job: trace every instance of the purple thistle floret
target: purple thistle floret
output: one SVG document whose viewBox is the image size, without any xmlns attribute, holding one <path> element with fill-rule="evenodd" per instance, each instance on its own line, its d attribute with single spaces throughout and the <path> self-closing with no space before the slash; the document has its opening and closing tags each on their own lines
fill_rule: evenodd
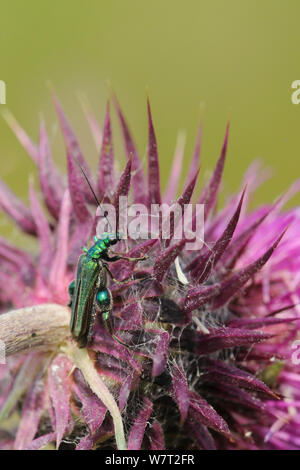
<svg viewBox="0 0 300 470">
<path fill-rule="evenodd" d="M 128 449 L 300 449 L 300 385 L 299 366 L 294 353 L 300 322 L 299 294 L 300 290 L 300 209 L 281 210 L 285 202 L 299 190 L 300 181 L 296 182 L 288 193 L 272 205 L 266 205 L 247 213 L 248 202 L 258 183 L 257 174 L 264 174 L 255 162 L 248 171 L 238 196 L 233 196 L 221 210 L 216 210 L 228 143 L 229 129 L 227 125 L 220 156 L 210 179 L 198 195 L 196 189 L 199 170 L 202 128 L 198 130 L 195 148 L 181 195 L 177 198 L 184 145 L 177 146 L 172 171 L 164 198 L 161 194 L 158 149 L 150 105 L 148 100 L 148 170 L 146 174 L 118 100 L 113 97 L 123 136 L 127 163 L 121 174 L 116 171 L 109 104 L 107 108 L 102 132 L 90 110 L 86 113 L 100 156 L 96 178 L 92 173 L 56 96 L 54 100 L 66 147 L 68 178 L 66 182 L 54 164 L 45 124 L 41 121 L 39 143 L 34 144 L 10 115 L 8 120 L 14 132 L 38 168 L 40 188 L 47 216 L 32 184 L 29 208 L 0 181 L 0 207 L 25 232 L 39 241 L 38 257 L 0 238 L 0 301 L 1 311 L 46 303 L 68 304 L 68 285 L 75 277 L 77 261 L 83 245 L 89 245 L 96 230 L 96 206 L 90 190 L 74 158 L 79 161 L 101 200 L 113 203 L 118 211 L 118 197 L 130 195 L 133 202 L 147 205 L 178 202 L 181 208 L 192 201 L 205 205 L 205 245 L 197 253 L 186 248 L 186 239 L 176 241 L 171 227 L 171 240 L 157 238 L 144 241 L 128 240 L 119 242 L 118 249 L 131 257 L 148 256 L 143 262 L 120 260 L 109 265 L 114 277 L 120 281 L 130 279 L 121 285 L 111 280 L 109 286 L 115 303 L 112 314 L 115 336 L 128 347 L 118 342 L 106 329 L 100 317 L 95 321 L 93 341 L 87 347 L 98 373 L 107 384 L 119 407 L 124 425 Z M 6 366 L 0 366 L 0 410 L 12 395 L 16 401 L 10 409 L 10 416 L 19 409 L 17 429 L 0 423 L 0 444 L 2 449 L 39 449 L 54 442 L 57 448 L 115 449 L 114 423 L 104 404 L 93 392 L 79 369 L 59 346 L 55 352 L 34 351 L 8 358 Z"/>
</svg>

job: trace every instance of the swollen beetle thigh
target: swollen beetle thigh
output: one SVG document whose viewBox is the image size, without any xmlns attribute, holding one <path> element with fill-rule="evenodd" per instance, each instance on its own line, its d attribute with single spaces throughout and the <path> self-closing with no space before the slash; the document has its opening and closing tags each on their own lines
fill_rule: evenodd
<svg viewBox="0 0 300 470">
<path fill-rule="evenodd" d="M 106 270 L 103 265 L 100 271 L 96 287 L 94 300 L 94 304 L 95 308 L 98 313 L 109 313 L 112 309 L 113 305 L 113 301 L 111 292 L 107 286 L 107 275 Z"/>
</svg>

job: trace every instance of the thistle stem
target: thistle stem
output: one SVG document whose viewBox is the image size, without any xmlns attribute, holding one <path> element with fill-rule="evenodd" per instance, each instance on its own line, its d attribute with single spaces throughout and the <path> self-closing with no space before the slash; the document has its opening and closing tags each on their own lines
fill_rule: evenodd
<svg viewBox="0 0 300 470">
<path fill-rule="evenodd" d="M 5 356 L 7 357 L 14 354 L 27 352 L 35 350 L 46 351 L 57 348 L 60 343 L 65 341 L 70 334 L 69 330 L 70 310 L 66 307 L 56 304 L 43 304 L 10 311 L 0 315 L 0 346 L 3 345 L 5 349 Z"/>
<path fill-rule="evenodd" d="M 121 414 L 117 404 L 111 393 L 100 377 L 98 372 L 95 367 L 94 364 L 85 348 L 80 349 L 73 343 L 64 348 L 64 352 L 72 358 L 75 364 L 81 371 L 87 383 L 91 389 L 100 399 L 109 411 L 113 419 L 116 442 L 118 450 L 126 450 L 127 448 Z"/>
</svg>

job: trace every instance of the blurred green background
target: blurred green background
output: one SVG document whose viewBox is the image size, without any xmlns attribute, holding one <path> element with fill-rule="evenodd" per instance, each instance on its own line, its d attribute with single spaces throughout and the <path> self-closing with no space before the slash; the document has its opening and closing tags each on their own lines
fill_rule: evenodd
<svg viewBox="0 0 300 470">
<path fill-rule="evenodd" d="M 79 136 L 83 148 L 91 165 L 95 167 L 97 154 L 78 99 L 78 93 L 84 93 L 102 125 L 110 81 L 125 111 L 141 153 L 145 152 L 147 132 L 145 106 L 145 88 L 149 89 L 161 160 L 162 183 L 166 183 L 178 131 L 182 129 L 187 131 L 186 168 L 193 148 L 202 102 L 204 106 L 203 172 L 211 169 L 219 153 L 228 116 L 231 121 L 230 141 L 225 177 L 225 190 L 229 192 L 237 189 L 246 168 L 256 156 L 274 170 L 274 176 L 257 191 L 256 202 L 270 201 L 287 188 L 299 175 L 300 135 L 300 107 L 291 103 L 291 82 L 300 78 L 299 29 L 300 0 L 150 0 L 71 0 L 12 0 L 1 4 L 0 53 L 0 79 L 7 83 L 7 106 L 32 137 L 37 140 L 40 114 L 45 116 L 58 165 L 65 169 L 64 150 L 47 83 L 51 82 L 63 104 L 65 110 Z M 26 198 L 29 174 L 35 175 L 34 166 L 2 118 L 0 116 L 0 134 L 1 176 L 21 197 Z M 9 234 L 12 229 L 7 220 L 2 218 L 0 228 L 1 234 Z M 122 147 L 117 144 L 117 153 L 124 159 Z M 300 201 L 296 196 L 292 205 Z"/>
</svg>

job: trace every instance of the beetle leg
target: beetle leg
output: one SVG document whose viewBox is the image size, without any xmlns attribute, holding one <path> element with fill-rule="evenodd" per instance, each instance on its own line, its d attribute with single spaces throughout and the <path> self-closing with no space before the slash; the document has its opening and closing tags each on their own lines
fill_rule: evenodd
<svg viewBox="0 0 300 470">
<path fill-rule="evenodd" d="M 127 260 L 132 262 L 144 260 L 148 258 L 147 254 L 140 257 L 126 257 L 128 256 L 121 254 L 123 253 L 118 253 L 111 250 L 111 253 L 115 254 L 117 256 L 113 257 L 118 259 L 113 260 L 114 259 L 109 259 L 106 261 L 116 261 L 119 259 L 122 259 Z"/>
<path fill-rule="evenodd" d="M 127 283 L 130 279 L 131 281 L 131 278 L 127 278 L 121 281 L 118 280 L 114 278 L 114 277 L 107 264 L 105 263 L 103 263 L 103 265 L 106 270 L 110 276 L 113 281 L 117 284 L 121 285 Z"/>
<path fill-rule="evenodd" d="M 109 311 L 109 315 L 107 317 L 107 312 L 104 312 L 102 315 L 102 319 L 106 330 L 108 331 L 111 336 L 113 336 L 113 326 L 112 317 Z"/>
<path fill-rule="evenodd" d="M 107 253 L 103 253 L 102 255 L 102 259 L 109 262 L 113 262 L 117 261 L 121 259 L 120 256 L 116 256 L 110 257 Z"/>
<path fill-rule="evenodd" d="M 128 282 L 133 280 L 132 276 L 126 278 L 121 281 L 120 281 L 115 278 L 114 277 L 109 268 L 107 264 L 105 263 L 103 263 L 103 265 L 106 270 L 110 276 L 111 278 L 116 284 L 121 285 L 125 284 Z M 135 281 L 138 282 L 145 280 L 147 280 L 151 277 L 148 276 L 147 276 L 140 278 L 136 278 Z"/>
<path fill-rule="evenodd" d="M 129 347 L 131 346 L 127 345 L 120 340 L 113 334 L 112 335 L 112 336 L 114 339 L 115 340 L 120 344 L 128 349 L 131 348 Z"/>
</svg>

